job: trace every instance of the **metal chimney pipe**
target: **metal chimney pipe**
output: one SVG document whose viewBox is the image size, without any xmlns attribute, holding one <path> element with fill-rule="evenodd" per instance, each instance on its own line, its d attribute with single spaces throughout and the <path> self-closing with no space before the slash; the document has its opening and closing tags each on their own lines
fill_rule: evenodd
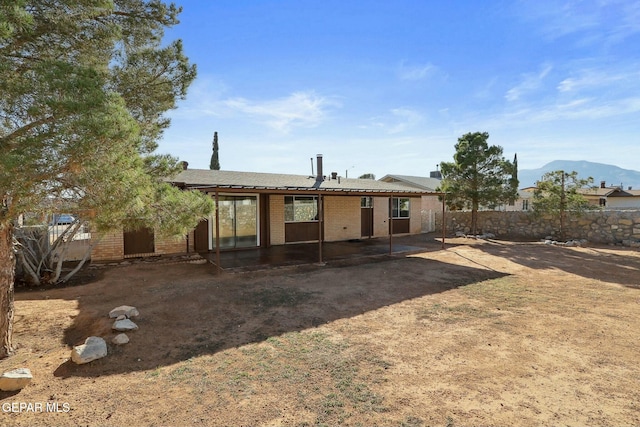
<svg viewBox="0 0 640 427">
<path fill-rule="evenodd" d="M 317 172 L 316 181 L 321 182 L 324 180 L 323 175 L 323 155 L 321 154 L 317 154 Z"/>
</svg>

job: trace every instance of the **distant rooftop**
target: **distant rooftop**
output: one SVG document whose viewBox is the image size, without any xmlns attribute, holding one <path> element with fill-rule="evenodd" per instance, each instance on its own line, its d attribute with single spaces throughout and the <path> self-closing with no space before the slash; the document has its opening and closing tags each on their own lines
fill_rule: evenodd
<svg viewBox="0 0 640 427">
<path fill-rule="evenodd" d="M 391 183 L 396 183 L 400 185 L 408 186 L 434 192 L 440 185 L 441 180 L 436 178 L 415 176 L 401 175 L 389 174 L 381 178 L 380 181 Z"/>
</svg>

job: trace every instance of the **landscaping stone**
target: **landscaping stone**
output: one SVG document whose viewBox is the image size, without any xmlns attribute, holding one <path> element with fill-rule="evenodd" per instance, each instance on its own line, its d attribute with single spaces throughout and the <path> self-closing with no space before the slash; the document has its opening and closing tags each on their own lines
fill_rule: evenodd
<svg viewBox="0 0 640 427">
<path fill-rule="evenodd" d="M 112 329 L 120 332 L 127 331 L 137 330 L 139 328 L 138 327 L 134 322 L 129 319 L 125 319 L 123 320 L 116 320 L 112 326 Z"/>
<path fill-rule="evenodd" d="M 20 368 L 5 372 L 0 376 L 0 390 L 5 391 L 15 391 L 20 390 L 28 385 L 31 381 L 33 377 L 29 369 L 27 368 Z"/>
<path fill-rule="evenodd" d="M 129 337 L 124 333 L 122 333 L 117 335 L 112 339 L 112 343 L 116 345 L 123 345 L 129 343 Z"/>
<path fill-rule="evenodd" d="M 136 317 L 140 315 L 136 307 L 125 305 L 117 307 L 110 311 L 109 316 L 111 318 L 117 318 L 122 315 L 126 316 L 128 318 Z"/>
<path fill-rule="evenodd" d="M 74 347 L 71 354 L 71 360 L 77 364 L 85 364 L 97 359 L 104 358 L 107 354 L 107 345 L 103 338 L 92 336 L 85 339 L 85 344 Z"/>
</svg>

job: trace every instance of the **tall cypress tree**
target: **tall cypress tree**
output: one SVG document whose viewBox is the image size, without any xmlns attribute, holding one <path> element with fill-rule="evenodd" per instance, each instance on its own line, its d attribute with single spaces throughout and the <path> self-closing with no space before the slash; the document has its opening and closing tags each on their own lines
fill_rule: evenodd
<svg viewBox="0 0 640 427">
<path fill-rule="evenodd" d="M 213 145 L 213 150 L 210 163 L 210 170 L 220 170 L 220 166 L 218 154 L 219 149 L 218 140 L 218 136 L 217 132 L 214 132 Z"/>
</svg>

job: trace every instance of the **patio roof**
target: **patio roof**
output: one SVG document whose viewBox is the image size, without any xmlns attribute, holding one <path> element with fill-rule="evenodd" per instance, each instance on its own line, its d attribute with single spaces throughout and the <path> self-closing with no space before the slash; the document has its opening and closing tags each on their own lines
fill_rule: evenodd
<svg viewBox="0 0 640 427">
<path fill-rule="evenodd" d="M 419 196 L 425 194 L 438 194 L 431 190 L 412 188 L 403 185 L 367 179 L 358 179 L 338 177 L 334 180 L 327 177 L 322 181 L 317 181 L 315 176 L 249 172 L 194 169 L 186 169 L 169 181 L 178 186 L 206 191 L 250 192 L 256 193 L 285 194 L 289 193 L 302 194 L 371 195 L 408 195 Z"/>
</svg>

